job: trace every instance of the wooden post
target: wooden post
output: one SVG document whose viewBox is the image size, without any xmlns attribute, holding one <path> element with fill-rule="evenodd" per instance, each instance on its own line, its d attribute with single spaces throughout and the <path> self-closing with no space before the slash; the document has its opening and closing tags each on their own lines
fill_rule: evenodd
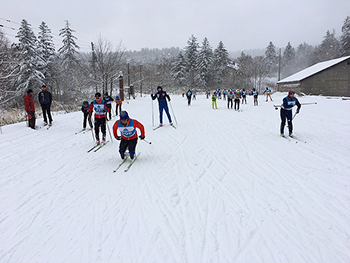
<svg viewBox="0 0 350 263">
<path fill-rule="evenodd" d="M 124 86 L 123 81 L 123 77 L 122 73 L 119 77 L 119 93 L 120 93 L 119 95 L 121 100 L 124 101 Z"/>
</svg>

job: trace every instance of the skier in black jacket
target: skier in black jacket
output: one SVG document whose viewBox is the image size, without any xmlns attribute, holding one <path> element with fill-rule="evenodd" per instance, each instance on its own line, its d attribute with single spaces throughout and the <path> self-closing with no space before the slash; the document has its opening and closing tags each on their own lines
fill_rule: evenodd
<svg viewBox="0 0 350 263">
<path fill-rule="evenodd" d="M 47 116 L 49 120 L 49 125 L 51 125 L 53 120 L 52 121 L 51 110 L 52 97 L 50 92 L 48 91 L 47 90 L 46 85 L 42 85 L 42 90 L 38 95 L 39 102 L 41 106 L 43 114 L 44 122 L 45 125 L 47 125 Z"/>
</svg>

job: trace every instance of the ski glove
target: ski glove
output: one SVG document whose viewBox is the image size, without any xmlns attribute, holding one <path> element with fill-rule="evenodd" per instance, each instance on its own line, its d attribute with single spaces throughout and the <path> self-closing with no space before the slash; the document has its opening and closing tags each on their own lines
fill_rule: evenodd
<svg viewBox="0 0 350 263">
<path fill-rule="evenodd" d="M 298 114 L 300 110 L 298 108 L 296 111 L 296 114 Z"/>
<path fill-rule="evenodd" d="M 121 136 L 117 136 L 115 137 L 117 140 L 121 140 Z"/>
<path fill-rule="evenodd" d="M 145 139 L 145 136 L 139 136 L 140 139 L 143 140 Z"/>
</svg>

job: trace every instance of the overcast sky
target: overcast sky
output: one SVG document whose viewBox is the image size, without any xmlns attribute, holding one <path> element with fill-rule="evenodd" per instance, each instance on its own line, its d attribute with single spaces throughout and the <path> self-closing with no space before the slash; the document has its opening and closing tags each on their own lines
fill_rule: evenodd
<svg viewBox="0 0 350 263">
<path fill-rule="evenodd" d="M 305 42 L 311 45 L 321 44 L 327 30 L 335 30 L 338 38 L 341 34 L 341 28 L 346 17 L 350 15 L 350 0 L 182 0 L 37 0 L 0 0 L 0 22 L 1 28 L 12 41 L 19 42 L 13 38 L 17 33 L 21 20 L 26 18 L 36 35 L 38 27 L 43 20 L 52 31 L 57 50 L 61 45 L 61 38 L 58 31 L 65 26 L 64 20 L 68 20 L 77 38 L 82 51 L 90 51 L 90 42 L 96 42 L 99 35 L 117 46 L 120 41 L 126 50 L 139 50 L 143 48 L 185 47 L 189 38 L 193 34 L 201 45 L 205 36 L 214 50 L 221 40 L 230 52 L 259 48 L 265 49 L 271 40 L 276 47 L 285 47 L 290 40 L 292 47 L 297 47 L 301 43 Z"/>
</svg>

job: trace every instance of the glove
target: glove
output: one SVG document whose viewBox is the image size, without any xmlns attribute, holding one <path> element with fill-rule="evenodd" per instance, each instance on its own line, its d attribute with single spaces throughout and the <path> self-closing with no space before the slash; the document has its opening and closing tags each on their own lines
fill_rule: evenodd
<svg viewBox="0 0 350 263">
<path fill-rule="evenodd" d="M 31 114 L 29 112 L 28 114 L 28 119 L 32 119 L 33 118 Z"/>
<path fill-rule="evenodd" d="M 153 93 L 152 92 L 151 97 L 153 97 Z"/>
<path fill-rule="evenodd" d="M 300 111 L 298 108 L 296 111 L 296 113 L 297 115 Z"/>
<path fill-rule="evenodd" d="M 145 136 L 139 136 L 140 139 L 143 140 L 145 139 Z"/>
<path fill-rule="evenodd" d="M 121 136 L 117 136 L 115 137 L 117 140 L 121 140 Z"/>
</svg>

